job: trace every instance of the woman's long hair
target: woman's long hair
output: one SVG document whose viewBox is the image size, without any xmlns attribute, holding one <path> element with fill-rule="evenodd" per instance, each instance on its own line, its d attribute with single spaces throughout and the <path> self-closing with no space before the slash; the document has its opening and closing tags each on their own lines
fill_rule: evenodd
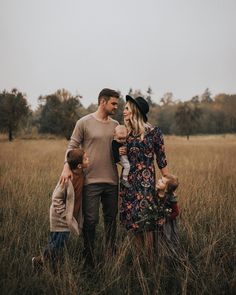
<svg viewBox="0 0 236 295">
<path fill-rule="evenodd" d="M 136 136 L 140 137 L 142 139 L 144 138 L 145 128 L 146 123 L 145 125 L 144 119 L 142 115 L 137 106 L 133 103 L 127 102 L 127 106 L 129 110 L 131 113 L 130 119 L 127 121 L 125 121 L 125 124 L 127 128 L 129 133 L 132 131 L 133 135 Z"/>
</svg>

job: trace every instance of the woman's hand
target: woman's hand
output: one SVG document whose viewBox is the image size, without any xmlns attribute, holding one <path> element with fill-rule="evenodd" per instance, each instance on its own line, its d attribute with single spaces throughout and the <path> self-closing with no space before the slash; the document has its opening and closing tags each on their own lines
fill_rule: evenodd
<svg viewBox="0 0 236 295">
<path fill-rule="evenodd" d="M 157 223 L 159 226 L 163 226 L 166 222 L 166 218 L 163 218 L 159 220 L 158 219 Z"/>
<path fill-rule="evenodd" d="M 123 146 L 119 148 L 119 154 L 120 156 L 128 154 L 127 153 L 127 148 Z"/>
<path fill-rule="evenodd" d="M 72 180 L 73 180 L 73 174 L 68 164 L 69 163 L 65 163 L 64 166 L 62 173 L 60 177 L 60 184 L 62 184 L 67 183 L 69 179 Z"/>
<path fill-rule="evenodd" d="M 169 172 L 167 166 L 163 167 L 165 168 L 160 169 L 162 176 L 164 177 L 169 174 Z"/>
</svg>

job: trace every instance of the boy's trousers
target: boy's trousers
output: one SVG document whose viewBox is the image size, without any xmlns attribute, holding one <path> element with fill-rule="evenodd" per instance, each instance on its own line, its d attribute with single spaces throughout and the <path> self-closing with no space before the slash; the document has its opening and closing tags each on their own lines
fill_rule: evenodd
<svg viewBox="0 0 236 295">
<path fill-rule="evenodd" d="M 48 259 L 52 261 L 53 262 L 57 262 L 62 255 L 63 255 L 63 251 L 69 238 L 70 232 L 68 231 L 64 231 L 66 232 L 50 232 L 50 240 L 48 244 L 45 248 L 43 252 L 43 255 L 44 259 Z"/>
</svg>

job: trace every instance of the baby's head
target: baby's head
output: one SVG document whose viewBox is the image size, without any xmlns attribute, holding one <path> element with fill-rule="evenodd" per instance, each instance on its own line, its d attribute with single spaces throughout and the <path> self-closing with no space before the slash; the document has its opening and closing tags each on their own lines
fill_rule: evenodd
<svg viewBox="0 0 236 295">
<path fill-rule="evenodd" d="M 121 143 L 125 143 L 128 133 L 127 128 L 123 125 L 118 125 L 115 129 L 114 139 L 118 142 Z"/>
<path fill-rule="evenodd" d="M 89 160 L 85 152 L 82 148 L 77 148 L 70 150 L 67 154 L 67 161 L 71 170 L 73 170 L 79 167 L 82 168 L 87 168 L 89 164 Z"/>
<path fill-rule="evenodd" d="M 177 188 L 179 184 L 178 178 L 175 175 L 169 174 L 164 177 L 163 177 L 157 181 L 157 187 L 158 191 L 166 192 L 167 193 L 173 194 Z"/>
</svg>

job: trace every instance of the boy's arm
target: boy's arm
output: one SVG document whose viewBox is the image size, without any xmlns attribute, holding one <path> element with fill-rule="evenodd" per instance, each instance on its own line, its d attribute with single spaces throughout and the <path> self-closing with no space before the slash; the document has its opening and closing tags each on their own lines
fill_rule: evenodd
<svg viewBox="0 0 236 295">
<path fill-rule="evenodd" d="M 66 208 L 66 189 L 65 184 L 58 184 L 55 189 L 52 196 L 52 203 L 54 210 L 55 208 L 56 213 L 61 215 L 65 212 Z"/>
</svg>

